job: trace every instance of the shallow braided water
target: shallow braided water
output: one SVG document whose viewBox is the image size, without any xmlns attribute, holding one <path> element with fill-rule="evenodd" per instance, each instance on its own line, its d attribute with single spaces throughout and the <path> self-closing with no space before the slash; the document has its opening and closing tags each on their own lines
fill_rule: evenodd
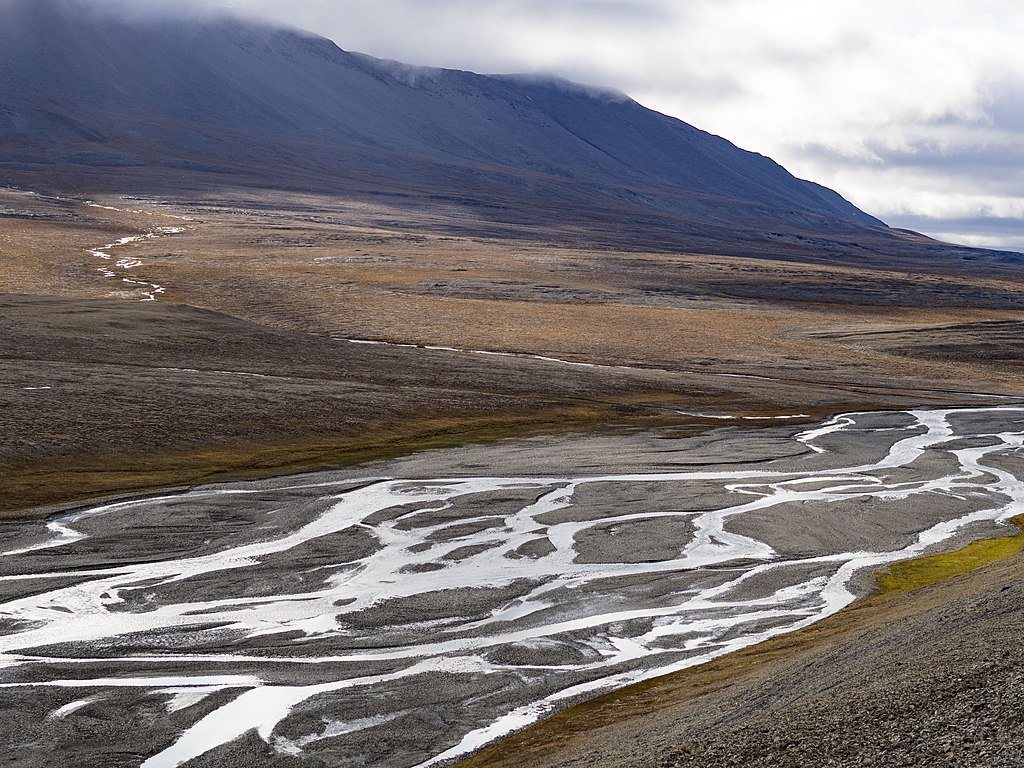
<svg viewBox="0 0 1024 768">
<path fill-rule="evenodd" d="M 112 765 L 176 766 L 195 758 L 215 765 L 338 764 L 424 767 L 450 761 L 575 699 L 686 667 L 818 620 L 854 601 L 873 568 L 997 531 L 998 524 L 1024 512 L 1024 407 L 1000 407 L 843 415 L 812 429 L 720 430 L 712 442 L 631 435 L 501 444 L 376 467 L 364 476 L 350 472 L 217 487 L 84 508 L 49 521 L 8 526 L 0 543 L 0 704 L 35 721 L 3 735 L 25 765 L 46 765 L 55 752 L 80 765 L 103 753 Z M 94 745 L 98 717 L 115 741 Z"/>
</svg>

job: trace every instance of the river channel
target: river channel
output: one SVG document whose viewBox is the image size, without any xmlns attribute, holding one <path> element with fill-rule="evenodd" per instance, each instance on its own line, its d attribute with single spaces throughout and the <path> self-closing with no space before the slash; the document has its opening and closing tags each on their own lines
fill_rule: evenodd
<svg viewBox="0 0 1024 768">
<path fill-rule="evenodd" d="M 402 768 L 446 764 L 573 701 L 704 661 L 835 613 L 871 588 L 871 573 L 888 563 L 1009 531 L 1008 519 L 1024 512 L 1024 406 L 845 414 L 817 426 L 724 427 L 696 437 L 632 433 L 524 439 L 434 452 L 344 471 L 206 487 L 79 508 L 47 520 L 5 524 L 0 541 L 0 705 L 6 713 L 0 729 L 14 765 L 269 766 L 369 765 Z"/>
</svg>

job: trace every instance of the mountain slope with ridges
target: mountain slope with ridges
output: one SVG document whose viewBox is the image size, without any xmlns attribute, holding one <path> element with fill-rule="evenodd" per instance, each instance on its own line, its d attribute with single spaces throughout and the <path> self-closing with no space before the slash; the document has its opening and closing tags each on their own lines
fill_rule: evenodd
<svg viewBox="0 0 1024 768">
<path fill-rule="evenodd" d="M 418 68 L 345 52 L 328 40 L 307 33 L 223 17 L 123 19 L 73 0 L 3 0 L 0 5 L 0 171 L 59 165 L 70 179 L 76 168 L 129 168 L 159 165 L 178 170 L 218 170 L 254 182 L 292 180 L 333 191 L 376 184 L 450 196 L 464 194 L 495 205 L 551 198 L 568 201 L 570 207 L 594 203 L 719 224 L 751 226 L 764 219 L 811 229 L 826 220 L 843 227 L 884 226 L 832 192 L 796 178 L 769 159 L 646 108 L 627 97 L 548 78 L 490 77 L 461 71 Z"/>
</svg>

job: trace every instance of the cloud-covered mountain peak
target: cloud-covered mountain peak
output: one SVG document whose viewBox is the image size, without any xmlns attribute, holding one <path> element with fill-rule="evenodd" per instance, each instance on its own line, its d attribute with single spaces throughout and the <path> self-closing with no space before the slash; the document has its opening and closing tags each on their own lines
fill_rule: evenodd
<svg viewBox="0 0 1024 768">
<path fill-rule="evenodd" d="M 81 0 L 0 0 L 0 142 L 0 177 L 36 165 L 71 179 L 84 164 L 92 181 L 103 178 L 102 169 L 142 168 L 153 179 L 160 167 L 218 169 L 218 177 L 196 175 L 189 183 L 223 183 L 228 176 L 246 184 L 300 185 L 317 189 L 401 190 L 510 208 L 542 204 L 656 214 L 707 226 L 763 227 L 768 223 L 818 229 L 826 221 L 872 227 L 880 224 L 829 190 L 796 179 L 777 164 L 673 118 L 648 110 L 623 94 L 550 76 L 484 76 L 469 72 L 412 66 L 344 51 L 328 39 L 304 32 L 210 13 L 170 12 L 166 5 L 147 6 L 150 12 L 119 14 L 117 2 L 86 3 Z"/>
</svg>

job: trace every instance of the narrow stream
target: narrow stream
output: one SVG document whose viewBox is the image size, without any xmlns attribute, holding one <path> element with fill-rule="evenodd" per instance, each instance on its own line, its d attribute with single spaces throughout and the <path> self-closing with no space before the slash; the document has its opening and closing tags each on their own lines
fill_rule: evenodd
<svg viewBox="0 0 1024 768">
<path fill-rule="evenodd" d="M 122 283 L 141 289 L 142 301 L 156 301 L 158 295 L 164 293 L 166 289 L 162 286 L 144 279 L 137 279 L 132 271 L 144 266 L 144 262 L 134 256 L 116 256 L 111 252 L 115 249 L 121 250 L 130 244 L 181 233 L 186 230 L 182 226 L 157 228 L 143 235 L 127 236 L 116 241 L 90 250 L 89 253 L 103 262 L 97 269 L 104 278 L 120 279 Z M 84 204 L 90 207 L 124 213 L 141 214 L 152 216 L 157 215 L 151 211 L 119 208 L 87 201 Z M 159 216 L 191 221 L 189 217 L 160 213 Z"/>
</svg>

